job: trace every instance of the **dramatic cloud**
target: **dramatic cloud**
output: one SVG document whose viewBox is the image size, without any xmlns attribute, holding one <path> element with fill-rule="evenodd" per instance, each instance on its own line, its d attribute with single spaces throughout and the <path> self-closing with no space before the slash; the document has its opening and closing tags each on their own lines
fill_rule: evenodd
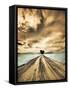
<svg viewBox="0 0 69 90">
<path fill-rule="evenodd" d="M 52 10 L 36 9 L 28 9 L 18 8 L 18 52 L 20 53 L 37 52 L 41 51 L 39 50 L 42 49 L 46 52 L 63 52 L 65 48 L 65 12 L 63 11 L 56 10 Z"/>
</svg>

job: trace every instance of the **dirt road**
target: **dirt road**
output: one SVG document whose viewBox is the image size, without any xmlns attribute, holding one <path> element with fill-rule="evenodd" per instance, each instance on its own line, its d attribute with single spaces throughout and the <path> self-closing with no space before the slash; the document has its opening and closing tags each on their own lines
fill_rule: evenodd
<svg viewBox="0 0 69 90">
<path fill-rule="evenodd" d="M 31 60 L 26 64 L 20 67 L 18 67 L 18 82 L 32 81 L 45 80 L 58 80 L 66 78 L 65 77 L 65 64 L 62 63 L 54 60 L 52 60 L 47 57 L 43 55 L 39 56 Z"/>
</svg>

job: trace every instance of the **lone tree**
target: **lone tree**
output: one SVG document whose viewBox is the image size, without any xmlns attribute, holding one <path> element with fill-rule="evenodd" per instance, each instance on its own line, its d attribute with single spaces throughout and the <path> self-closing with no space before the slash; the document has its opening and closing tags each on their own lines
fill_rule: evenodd
<svg viewBox="0 0 69 90">
<path fill-rule="evenodd" d="M 40 53 L 43 54 L 44 54 L 44 50 L 40 50 Z"/>
</svg>

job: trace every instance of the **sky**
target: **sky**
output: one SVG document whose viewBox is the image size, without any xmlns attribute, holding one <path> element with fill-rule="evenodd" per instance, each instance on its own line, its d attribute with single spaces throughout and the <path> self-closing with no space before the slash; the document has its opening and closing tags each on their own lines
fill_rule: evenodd
<svg viewBox="0 0 69 90">
<path fill-rule="evenodd" d="M 18 53 L 27 53 L 31 52 L 33 53 L 40 52 L 40 50 L 44 50 L 46 52 L 64 52 L 65 46 L 65 12 L 61 10 L 57 10 L 43 9 L 34 9 L 22 8 L 18 8 L 18 14 L 17 18 L 18 20 L 17 24 L 18 38 Z"/>
</svg>

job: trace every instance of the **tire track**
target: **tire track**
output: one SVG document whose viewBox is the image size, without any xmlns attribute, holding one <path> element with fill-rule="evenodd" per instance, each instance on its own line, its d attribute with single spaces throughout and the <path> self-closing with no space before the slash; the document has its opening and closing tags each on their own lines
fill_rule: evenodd
<svg viewBox="0 0 69 90">
<path fill-rule="evenodd" d="M 42 62 L 42 58 L 40 58 L 39 65 L 39 73 L 38 71 L 40 80 L 45 80 L 47 78 L 43 75 L 45 75 L 45 67 L 43 63 Z"/>
</svg>

